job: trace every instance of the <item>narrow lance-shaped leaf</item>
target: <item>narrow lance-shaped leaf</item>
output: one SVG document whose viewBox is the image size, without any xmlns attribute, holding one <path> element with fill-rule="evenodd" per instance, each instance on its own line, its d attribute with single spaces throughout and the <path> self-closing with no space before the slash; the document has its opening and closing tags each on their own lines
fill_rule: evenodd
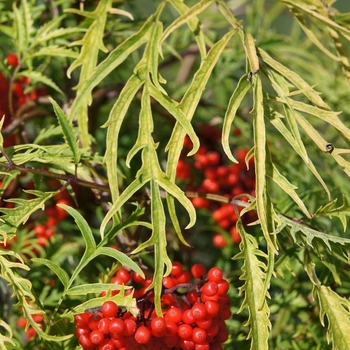
<svg viewBox="0 0 350 350">
<path fill-rule="evenodd" d="M 256 50 L 254 39 L 250 33 L 245 33 L 244 38 L 244 42 L 245 50 L 247 55 L 251 70 L 252 73 L 257 73 L 259 70 L 259 59 L 257 55 Z"/>
<path fill-rule="evenodd" d="M 241 77 L 238 83 L 236 88 L 231 97 L 225 114 L 222 130 L 222 143 L 224 151 L 228 158 L 235 163 L 239 162 L 233 157 L 229 143 L 229 138 L 232 124 L 236 115 L 236 113 L 243 99 L 249 90 L 251 86 L 247 79 L 247 73 Z"/>
<path fill-rule="evenodd" d="M 75 165 L 78 165 L 80 161 L 80 152 L 77 143 L 77 137 L 72 124 L 57 103 L 51 98 L 50 97 L 50 102 L 52 103 L 54 110 L 60 125 L 66 142 L 69 146 L 73 154 L 74 160 Z"/>
<path fill-rule="evenodd" d="M 257 74 L 254 84 L 254 107 L 251 113 L 254 117 L 253 125 L 254 131 L 254 158 L 255 164 L 256 186 L 256 202 L 257 212 L 265 239 L 270 247 L 276 254 L 276 248 L 273 242 L 272 242 L 268 227 L 268 220 L 272 219 L 267 217 L 265 207 L 265 188 L 266 166 L 266 134 L 264 117 L 263 97 L 261 79 Z"/>
<path fill-rule="evenodd" d="M 107 168 L 107 174 L 109 179 L 113 179 L 113 186 L 111 186 L 111 194 L 113 202 L 115 202 L 119 196 L 118 177 L 119 179 L 116 158 L 117 160 L 118 149 L 119 131 L 125 116 L 134 97 L 144 82 L 140 79 L 138 75 L 134 74 L 127 82 L 120 94 L 118 99 L 112 108 L 107 123 L 103 126 L 108 127 L 106 139 L 106 150 L 104 158 Z"/>
</svg>

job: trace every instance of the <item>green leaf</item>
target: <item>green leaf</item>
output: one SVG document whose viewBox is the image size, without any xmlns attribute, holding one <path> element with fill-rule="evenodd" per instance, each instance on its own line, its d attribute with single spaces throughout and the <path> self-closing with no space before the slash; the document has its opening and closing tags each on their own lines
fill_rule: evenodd
<svg viewBox="0 0 350 350">
<path fill-rule="evenodd" d="M 250 68 L 252 73 L 257 73 L 259 70 L 259 59 L 257 55 L 254 39 L 250 33 L 245 33 L 244 36 L 244 45 L 247 57 L 249 62 Z"/>
<path fill-rule="evenodd" d="M 303 160 L 307 166 L 321 184 L 325 190 L 330 199 L 330 192 L 326 184 L 311 160 L 308 156 L 305 148 L 303 143 L 294 138 L 292 134 L 281 120 L 285 117 L 284 116 L 275 111 L 271 112 L 269 113 L 265 113 L 269 118 L 269 119 L 272 124 L 281 134 L 299 155 Z M 312 129 L 311 125 L 308 125 L 306 121 L 304 123 L 302 118 L 299 118 L 299 114 L 294 111 L 293 115 L 295 119 L 299 122 L 310 137 L 309 133 Z M 312 136 L 312 140 L 319 144 L 316 140 L 318 139 L 313 137 Z M 326 141 L 321 142 L 323 147 L 325 147 Z"/>
<path fill-rule="evenodd" d="M 350 243 L 350 239 L 332 235 L 310 228 L 312 227 L 307 226 L 301 222 L 296 221 L 288 218 L 280 214 L 277 214 L 282 224 L 278 227 L 278 231 L 280 231 L 286 226 L 290 228 L 290 234 L 293 239 L 295 243 L 308 246 L 314 249 L 313 242 L 314 239 L 317 239 L 317 241 L 322 243 L 332 252 L 332 243 L 340 246 L 344 246 L 348 247 Z M 297 235 L 298 232 L 301 235 Z"/>
<path fill-rule="evenodd" d="M 191 84 L 187 90 L 179 105 L 179 108 L 189 121 L 192 119 L 207 82 L 222 52 L 230 39 L 237 31 L 233 30 L 228 33 L 213 46 L 206 57 L 202 62 L 200 67 L 195 74 Z M 167 146 L 168 152 L 168 159 L 166 171 L 166 174 L 170 181 L 175 181 L 176 169 L 181 152 L 186 131 L 179 123 L 176 123 L 172 134 Z M 169 213 L 174 227 L 179 238 L 183 237 L 182 236 L 176 213 L 174 197 L 168 195 L 166 196 Z"/>
<path fill-rule="evenodd" d="M 251 345 L 250 349 L 262 350 L 268 348 L 269 329 L 272 327 L 269 318 L 270 311 L 265 300 L 261 308 L 261 298 L 264 297 L 264 279 L 267 277 L 265 272 L 267 268 L 266 264 L 259 260 L 258 256 L 263 257 L 265 260 L 267 257 L 265 253 L 258 249 L 258 245 L 254 237 L 247 233 L 244 229 L 241 220 L 237 220 L 237 228 L 242 238 L 242 242 L 240 244 L 240 252 L 232 259 L 243 259 L 242 273 L 240 280 L 244 280 L 244 285 L 238 289 L 241 296 L 244 292 L 244 299 L 238 313 L 242 312 L 244 308 L 248 307 L 249 315 L 247 323 L 250 327 L 248 338 L 251 338 Z"/>
<path fill-rule="evenodd" d="M 201 56 L 202 60 L 206 55 L 206 45 L 205 38 L 204 34 L 202 30 L 200 30 L 200 23 L 197 17 L 190 16 L 191 18 L 186 17 L 188 20 L 184 23 L 186 23 L 192 32 L 195 37 Z M 179 13 L 182 17 L 186 16 L 190 10 L 189 7 L 184 4 L 183 0 L 169 0 L 169 1 L 172 5 Z M 164 39 L 164 34 L 163 33 L 163 37 Z M 163 39 L 162 39 L 163 42 L 165 40 Z"/>
<path fill-rule="evenodd" d="M 69 295 L 73 296 L 86 295 L 90 293 L 99 294 L 106 291 L 110 290 L 112 291 L 124 289 L 129 289 L 134 287 L 108 283 L 94 283 L 92 284 L 84 284 L 70 288 L 67 292 L 66 294 Z"/>
<path fill-rule="evenodd" d="M 79 88 L 79 93 L 73 103 L 70 111 L 69 118 L 73 119 L 77 113 L 86 96 L 90 95 L 93 89 L 97 85 L 126 59 L 129 55 L 149 40 L 149 37 L 154 19 L 152 15 L 145 23 L 140 30 L 122 43 L 108 55 L 108 57 L 99 64 L 91 75 Z"/>
<path fill-rule="evenodd" d="M 272 162 L 271 158 L 266 160 L 268 161 L 266 163 L 267 167 L 267 176 L 269 176 L 285 193 L 289 195 L 304 213 L 307 217 L 311 219 L 312 217 L 305 205 L 296 192 L 297 187 L 291 184 L 288 180 L 288 179 L 283 176 Z"/>
<path fill-rule="evenodd" d="M 262 82 L 258 74 L 253 84 L 254 92 L 254 106 L 251 113 L 254 117 L 253 125 L 254 133 L 254 156 L 255 166 L 256 188 L 256 206 L 258 215 L 263 233 L 268 245 L 276 254 L 276 249 L 275 245 L 272 241 L 268 227 L 268 222 L 272 219 L 267 217 L 265 206 L 265 188 L 266 166 L 266 134 L 264 118 L 264 110 L 263 101 Z"/>
<path fill-rule="evenodd" d="M 191 124 L 182 111 L 179 107 L 179 104 L 174 101 L 167 96 L 163 94 L 159 91 L 151 84 L 149 84 L 150 95 L 156 99 L 176 120 L 184 129 L 190 138 L 193 144 L 193 147 L 191 151 L 188 156 L 195 154 L 198 150 L 200 145 L 199 140 Z"/>
<path fill-rule="evenodd" d="M 33 213 L 39 209 L 43 210 L 45 206 L 45 202 L 56 194 L 56 192 L 42 192 L 34 190 L 28 190 L 24 192 L 35 197 L 32 199 L 26 199 L 16 198 L 8 199 L 7 202 L 16 204 L 14 208 L 0 208 L 0 212 L 4 214 L 0 218 L 0 229 L 8 233 L 14 233 L 19 226 L 27 222 L 27 221 Z"/>
<path fill-rule="evenodd" d="M 80 161 L 80 155 L 81 157 L 77 143 L 77 137 L 74 129 L 71 122 L 69 121 L 67 117 L 57 103 L 51 98 L 50 99 L 51 104 L 52 103 L 53 107 L 64 136 L 64 138 L 66 142 L 69 146 L 73 154 L 74 160 L 75 165 L 78 165 Z"/>
<path fill-rule="evenodd" d="M 73 312 L 68 312 L 62 316 L 69 317 L 73 320 L 73 315 L 85 312 L 87 309 L 100 308 L 104 302 L 109 301 L 113 301 L 119 306 L 124 307 L 135 316 L 138 316 L 139 310 L 137 307 L 135 298 L 133 298 L 132 294 L 126 295 L 122 292 L 114 296 L 107 296 L 89 299 L 89 300 L 75 307 Z"/>
<path fill-rule="evenodd" d="M 78 54 L 78 53 L 70 49 L 56 45 L 51 45 L 49 46 L 40 48 L 40 49 L 32 53 L 29 57 L 31 58 L 41 56 L 65 57 L 76 58 L 77 58 Z"/>
<path fill-rule="evenodd" d="M 68 286 L 69 281 L 69 277 L 66 271 L 61 268 L 58 264 L 53 261 L 47 259 L 39 258 L 32 258 L 31 260 L 35 263 L 36 263 L 47 266 L 48 267 L 55 273 L 62 283 L 65 288 Z"/>
<path fill-rule="evenodd" d="M 301 91 L 303 91 L 304 95 L 316 106 L 327 111 L 331 110 L 329 106 L 325 103 L 316 91 L 304 80 L 296 73 L 290 70 L 286 67 L 280 63 L 275 60 L 264 51 L 260 48 L 258 48 L 258 54 L 261 58 L 265 64 L 269 66 L 281 75 L 287 79 Z"/>
<path fill-rule="evenodd" d="M 154 244 L 155 254 L 155 266 L 152 284 L 148 288 L 154 288 L 154 295 L 155 309 L 158 316 L 161 317 L 163 313 L 161 305 L 162 281 L 164 274 L 164 264 L 166 268 L 165 275 L 170 274 L 172 266 L 171 261 L 167 254 L 166 245 L 167 247 L 166 229 L 165 225 L 166 221 L 164 209 L 158 185 L 155 181 L 151 180 L 151 218 L 153 229 L 152 234 L 149 240 L 140 244 L 131 254 L 136 254 L 141 251 Z"/>
<path fill-rule="evenodd" d="M 342 350 L 350 349 L 350 331 L 349 333 L 350 325 L 350 301 L 346 298 L 340 296 L 328 287 L 322 285 L 318 286 L 314 286 L 314 295 L 318 302 L 320 309 L 320 316 L 321 324 L 325 326 L 324 318 L 326 314 L 328 320 L 327 339 L 332 340 L 333 346 L 332 348 Z"/>
<path fill-rule="evenodd" d="M 249 90 L 251 86 L 247 79 L 247 73 L 240 78 L 240 79 L 235 90 L 232 95 L 229 102 L 225 115 L 222 130 L 222 145 L 225 153 L 232 162 L 239 163 L 233 156 L 230 148 L 229 141 L 230 132 L 232 124 L 236 115 L 236 113 L 243 99 Z"/>
<path fill-rule="evenodd" d="M 10 326 L 5 321 L 1 320 L 0 321 L 0 328 L 2 329 L 2 333 L 7 333 L 7 335 L 3 334 L 0 334 L 0 349 L 2 350 L 6 350 L 7 348 L 5 344 L 5 343 L 9 343 L 14 346 L 15 346 L 15 344 L 13 340 L 12 341 L 13 335 L 12 330 Z"/>
<path fill-rule="evenodd" d="M 192 23 L 190 21 L 203 11 L 213 3 L 214 3 L 214 0 L 201 0 L 200 2 L 195 5 L 185 13 L 181 14 L 181 16 L 174 21 L 173 22 L 164 32 L 161 41 L 165 41 L 168 36 L 174 31 L 184 24 Z M 172 1 L 170 2 L 174 4 L 175 7 L 176 2 L 177 1 Z M 199 29 L 191 27 L 195 30 L 192 31 L 196 31 Z M 199 25 L 199 22 L 196 22 L 197 26 Z"/>
</svg>

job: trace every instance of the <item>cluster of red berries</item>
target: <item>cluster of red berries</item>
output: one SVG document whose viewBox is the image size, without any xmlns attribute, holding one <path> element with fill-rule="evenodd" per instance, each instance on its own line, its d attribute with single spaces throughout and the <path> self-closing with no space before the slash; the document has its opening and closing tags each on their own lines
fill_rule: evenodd
<svg viewBox="0 0 350 350">
<path fill-rule="evenodd" d="M 116 349 L 127 350 L 149 349 L 158 350 L 222 350 L 221 343 L 225 342 L 228 338 L 225 322 L 231 316 L 230 307 L 230 300 L 226 294 L 229 288 L 229 284 L 223 277 L 222 269 L 214 267 L 207 272 L 205 267 L 201 264 L 192 265 L 191 271 L 184 270 L 180 263 L 174 261 L 171 274 L 163 279 L 162 307 L 163 313 L 162 317 L 157 316 L 154 310 L 153 295 L 153 290 L 145 291 L 151 279 L 144 279 L 139 275 L 122 268 L 116 277 L 121 284 L 142 284 L 141 288 L 135 292 L 139 313 L 136 317 L 122 307 L 118 307 L 113 301 L 106 301 L 97 312 L 88 311 L 75 316 L 76 332 L 80 345 L 86 350 L 112 350 Z"/>
<path fill-rule="evenodd" d="M 230 198 L 245 194 L 255 196 L 255 181 L 254 162 L 252 157 L 249 162 L 249 169 L 247 169 L 245 158 L 249 150 L 245 149 L 240 149 L 235 153 L 239 164 L 229 164 L 229 160 L 220 149 L 221 131 L 214 126 L 205 126 L 199 129 L 198 135 L 200 139 L 201 145 L 198 151 L 194 156 L 190 158 L 186 156 L 192 147 L 192 143 L 188 137 L 185 138 L 183 152 L 178 164 L 177 171 L 177 178 L 187 182 L 186 190 L 202 193 L 218 194 Z M 205 208 L 212 212 L 212 217 L 220 228 L 229 232 L 234 243 L 239 243 L 241 239 L 235 225 L 238 218 L 239 212 L 242 208 L 235 208 L 232 204 L 222 203 L 211 201 L 206 198 L 199 196 L 191 200 L 196 209 Z M 224 236 L 220 233 L 216 233 L 213 238 L 213 244 L 218 247 L 228 246 L 228 242 Z M 247 223 L 256 219 L 249 216 L 249 212 L 244 219 Z M 239 199 L 244 201 L 244 197 Z"/>
<path fill-rule="evenodd" d="M 31 80 L 27 77 L 21 77 L 15 80 L 11 84 L 11 81 L 5 77 L 5 75 L 0 72 L 0 93 L 1 97 L 0 104 L 0 117 L 5 116 L 3 127 L 4 128 L 10 124 L 17 110 L 28 100 L 36 100 L 39 96 L 46 95 L 45 89 L 34 89 L 27 93 L 25 93 L 25 89 L 29 84 Z M 16 67 L 19 63 L 17 55 L 13 53 L 7 54 L 6 63 L 11 67 Z M 4 147 L 12 146 L 18 143 L 18 141 L 15 135 L 9 135 L 4 141 Z M 10 91 L 12 95 L 11 98 L 12 102 L 12 106 L 10 106 L 10 95 L 9 97 Z"/>
</svg>

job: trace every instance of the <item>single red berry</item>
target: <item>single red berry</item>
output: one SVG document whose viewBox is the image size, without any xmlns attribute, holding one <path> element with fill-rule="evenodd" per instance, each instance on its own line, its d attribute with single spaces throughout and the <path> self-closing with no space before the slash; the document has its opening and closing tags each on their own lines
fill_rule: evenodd
<svg viewBox="0 0 350 350">
<path fill-rule="evenodd" d="M 207 316 L 207 312 L 204 304 L 200 303 L 197 303 L 193 305 L 191 310 L 192 312 L 193 317 L 197 320 L 199 320 L 203 319 Z"/>
<path fill-rule="evenodd" d="M 193 277 L 198 279 L 203 278 L 206 274 L 207 272 L 205 266 L 203 264 L 197 263 L 198 264 L 194 264 L 191 268 L 191 273 Z"/>
<path fill-rule="evenodd" d="M 182 310 L 177 307 L 172 307 L 168 309 L 165 315 L 165 319 L 168 320 L 174 321 L 175 323 L 179 323 L 182 319 Z"/>
<path fill-rule="evenodd" d="M 93 344 L 97 345 L 101 344 L 104 340 L 104 335 L 100 330 L 96 329 L 90 333 L 90 339 Z"/>
<path fill-rule="evenodd" d="M 192 336 L 192 328 L 189 324 L 183 323 L 185 324 L 181 324 L 178 328 L 178 334 L 180 338 L 185 339 L 190 339 Z"/>
<path fill-rule="evenodd" d="M 152 334 L 157 337 L 163 337 L 166 333 L 167 329 L 167 325 L 166 320 L 162 317 L 154 317 L 151 321 L 151 326 Z"/>
<path fill-rule="evenodd" d="M 200 344 L 205 342 L 207 338 L 207 334 L 205 330 L 201 328 L 197 327 L 196 326 L 193 330 L 192 335 L 192 339 L 195 343 L 199 343 Z"/>
<path fill-rule="evenodd" d="M 208 275 L 207 276 L 209 280 L 210 281 L 214 281 L 212 282 L 219 283 L 221 280 L 222 282 L 223 274 L 223 273 L 221 269 L 217 267 L 213 267 L 208 271 Z"/>
<path fill-rule="evenodd" d="M 181 275 L 183 271 L 182 265 L 178 262 L 173 262 L 172 265 L 171 275 L 175 277 L 177 277 Z"/>
<path fill-rule="evenodd" d="M 202 288 L 203 294 L 207 296 L 214 296 L 218 291 L 218 287 L 217 283 L 216 283 L 212 281 L 207 281 Z"/>
<path fill-rule="evenodd" d="M 74 321 L 77 327 L 86 327 L 88 324 L 89 319 L 92 314 L 91 312 L 87 312 L 79 314 L 78 314 L 74 316 Z"/>
<path fill-rule="evenodd" d="M 102 308 L 102 313 L 104 317 L 116 317 L 116 316 L 118 312 L 118 307 L 116 303 L 112 301 L 107 301 L 103 303 Z"/>
<path fill-rule="evenodd" d="M 110 332 L 110 326 L 111 320 L 109 318 L 103 317 L 105 318 L 100 319 L 98 323 L 98 330 L 99 330 L 104 334 L 109 334 Z"/>
<path fill-rule="evenodd" d="M 19 62 L 18 57 L 15 53 L 12 53 L 8 54 L 6 58 L 7 62 L 7 64 L 13 67 L 17 67 Z"/>
<path fill-rule="evenodd" d="M 143 344 L 147 344 L 151 339 L 152 335 L 151 331 L 148 327 L 144 326 L 141 326 L 136 330 L 135 335 L 135 339 L 138 343 Z"/>
<path fill-rule="evenodd" d="M 110 333 L 113 333 L 122 334 L 125 332 L 125 328 L 126 328 L 124 320 L 120 318 L 113 318 L 110 320 L 109 329 Z"/>
<path fill-rule="evenodd" d="M 89 349 L 94 348 L 94 344 L 95 345 L 90 339 L 90 338 L 89 334 L 83 334 L 79 336 L 79 342 L 81 346 L 85 349 Z"/>
<path fill-rule="evenodd" d="M 131 276 L 130 272 L 126 269 L 124 268 L 122 268 L 118 270 L 116 276 L 122 283 L 126 284 L 131 280 Z"/>
</svg>

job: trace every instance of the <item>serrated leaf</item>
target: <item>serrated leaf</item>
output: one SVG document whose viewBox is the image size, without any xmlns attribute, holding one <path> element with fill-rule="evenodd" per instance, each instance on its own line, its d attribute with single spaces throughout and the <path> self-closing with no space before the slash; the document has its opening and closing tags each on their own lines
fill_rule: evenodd
<svg viewBox="0 0 350 350">
<path fill-rule="evenodd" d="M 45 202 L 56 194 L 55 192 L 42 192 L 34 190 L 28 190 L 24 192 L 35 197 L 36 198 L 30 199 L 13 198 L 6 201 L 16 204 L 14 208 L 0 208 L 0 210 L 4 215 L 1 216 L 0 225 L 0 229 L 8 233 L 12 233 L 21 225 L 27 222 L 31 215 L 31 214 L 40 209 L 44 210 Z"/>
<path fill-rule="evenodd" d="M 53 261 L 47 259 L 39 258 L 32 258 L 31 260 L 35 263 L 36 263 L 47 266 L 50 270 L 56 274 L 56 275 L 60 280 L 65 288 L 68 286 L 69 281 L 69 277 L 66 271 L 61 268 L 58 264 Z"/>
<path fill-rule="evenodd" d="M 232 259 L 244 259 L 244 263 L 242 267 L 242 274 L 239 279 L 244 281 L 244 285 L 238 289 L 241 296 L 244 292 L 244 299 L 238 313 L 247 307 L 249 312 L 249 317 L 246 325 L 251 326 L 248 335 L 248 339 L 251 339 L 251 345 L 250 349 L 254 349 L 259 350 L 268 349 L 268 344 L 269 330 L 271 327 L 269 316 L 270 312 L 267 304 L 265 300 L 261 308 L 261 298 L 265 296 L 261 295 L 264 291 L 264 280 L 266 276 L 267 265 L 257 258 L 259 256 L 265 259 L 267 258 L 266 254 L 258 249 L 258 245 L 254 237 L 247 233 L 244 229 L 241 220 L 237 220 L 237 228 L 242 238 L 242 242 L 240 244 L 240 252 Z M 268 294 L 264 297 L 269 296 Z"/>
<path fill-rule="evenodd" d="M 332 340 L 332 349 L 337 350 L 343 350 L 350 349 L 350 301 L 347 299 L 340 296 L 328 287 L 322 285 L 318 286 L 314 286 L 314 294 L 319 302 L 320 312 L 320 319 L 323 326 L 324 326 L 324 317 L 327 316 L 328 322 L 327 337 L 328 341 Z"/>
<path fill-rule="evenodd" d="M 280 214 L 277 214 L 281 222 L 280 230 L 287 226 L 290 228 L 290 234 L 296 244 L 297 243 L 303 245 L 305 244 L 312 248 L 314 248 L 312 243 L 314 239 L 318 239 L 332 252 L 332 244 L 337 244 L 341 246 L 346 246 L 350 245 L 350 239 L 331 235 L 311 228 L 302 223 L 290 219 Z M 301 233 L 302 241 L 297 237 L 297 233 Z"/>
<path fill-rule="evenodd" d="M 229 142 L 229 138 L 232 124 L 236 115 L 236 113 L 243 99 L 249 90 L 251 86 L 247 79 L 247 75 L 245 73 L 240 79 L 235 90 L 232 95 L 229 102 L 225 115 L 222 130 L 222 145 L 225 153 L 232 162 L 237 163 L 239 162 L 233 157 L 230 147 Z"/>
<path fill-rule="evenodd" d="M 11 327 L 3 320 L 0 320 L 0 328 L 2 333 L 7 333 L 7 335 L 3 334 L 0 334 L 0 349 L 2 350 L 6 350 L 7 348 L 8 347 L 4 344 L 6 343 L 9 343 L 14 346 L 16 345 L 12 339 L 13 335 Z"/>
<path fill-rule="evenodd" d="M 72 124 L 57 103 L 51 98 L 50 97 L 50 101 L 53 106 L 55 114 L 56 114 L 57 118 L 62 130 L 64 138 L 66 142 L 70 148 L 73 154 L 74 160 L 75 165 L 77 166 L 79 164 L 81 155 L 77 144 L 77 137 L 74 129 Z"/>
</svg>

